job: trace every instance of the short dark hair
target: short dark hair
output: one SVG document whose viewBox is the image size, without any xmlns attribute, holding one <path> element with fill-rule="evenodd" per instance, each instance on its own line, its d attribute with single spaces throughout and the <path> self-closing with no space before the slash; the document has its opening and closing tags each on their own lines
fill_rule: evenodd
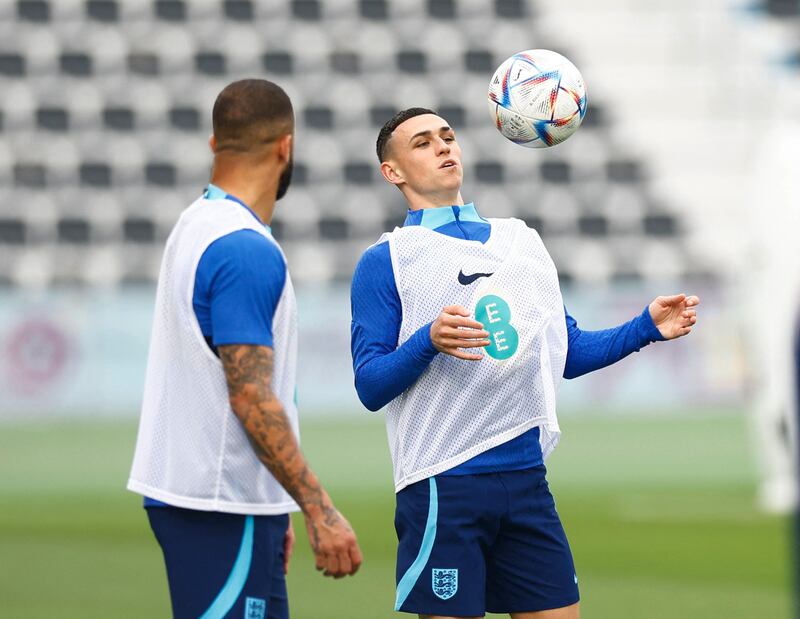
<svg viewBox="0 0 800 619">
<path fill-rule="evenodd" d="M 432 114 L 436 115 L 436 112 L 430 109 L 419 107 L 413 107 L 401 111 L 397 113 L 383 125 L 378 135 L 376 146 L 376 150 L 378 158 L 381 163 L 385 161 L 387 157 L 388 144 L 394 130 L 405 121 L 417 116 L 427 114 Z"/>
<path fill-rule="evenodd" d="M 291 102 L 287 94 L 275 83 L 262 79 L 246 79 L 232 82 L 220 92 L 214 104 L 212 115 L 213 130 L 217 145 L 217 151 L 231 150 L 246 153 L 293 131 L 294 123 L 294 114 Z"/>
</svg>

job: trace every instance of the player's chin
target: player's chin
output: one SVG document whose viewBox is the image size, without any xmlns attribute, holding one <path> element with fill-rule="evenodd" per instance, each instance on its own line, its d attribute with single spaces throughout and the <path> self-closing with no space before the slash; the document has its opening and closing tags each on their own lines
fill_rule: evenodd
<svg viewBox="0 0 800 619">
<path fill-rule="evenodd" d="M 459 167 L 445 168 L 440 170 L 440 176 L 438 184 L 443 188 L 448 189 L 460 188 L 462 183 L 463 175 L 461 168 Z"/>
</svg>

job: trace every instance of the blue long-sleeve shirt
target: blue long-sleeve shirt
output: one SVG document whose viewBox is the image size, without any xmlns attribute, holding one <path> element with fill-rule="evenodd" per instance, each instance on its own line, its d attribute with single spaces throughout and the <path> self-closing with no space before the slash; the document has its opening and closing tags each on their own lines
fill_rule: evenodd
<svg viewBox="0 0 800 619">
<path fill-rule="evenodd" d="M 422 327 L 400 346 L 397 345 L 402 316 L 402 308 L 394 277 L 388 243 L 384 242 L 373 246 L 366 251 L 357 265 L 352 282 L 351 301 L 352 316 L 351 343 L 356 390 L 362 403 L 370 410 L 377 411 L 413 384 L 438 353 L 430 338 L 430 323 Z M 600 331 L 582 331 L 567 312 L 568 349 L 564 377 L 573 378 L 610 365 L 653 341 L 662 339 L 646 307 L 641 315 L 618 327 Z M 444 473 L 454 475 L 518 470 L 542 464 L 542 455 L 538 428 L 534 428 L 511 440 L 484 452 Z M 452 237 L 486 242 L 490 234 L 490 223 L 479 216 L 473 204 L 408 212 L 404 225 L 421 225 Z"/>
</svg>

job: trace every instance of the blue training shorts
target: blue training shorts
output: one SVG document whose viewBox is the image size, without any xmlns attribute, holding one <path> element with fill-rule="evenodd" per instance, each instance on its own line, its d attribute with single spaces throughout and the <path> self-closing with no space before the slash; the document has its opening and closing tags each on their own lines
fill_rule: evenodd
<svg viewBox="0 0 800 619">
<path fill-rule="evenodd" d="M 398 492 L 395 522 L 398 539 L 396 610 L 412 613 L 451 616 L 482 616 L 486 613 L 530 612 L 569 606 L 579 601 L 579 594 L 572 554 L 545 477 L 544 465 L 518 471 L 457 476 L 437 476 L 411 485 Z"/>
<path fill-rule="evenodd" d="M 288 515 L 268 516 L 249 516 L 192 510 L 166 506 L 146 507 L 150 523 L 164 554 L 174 619 L 288 619 L 289 613 L 283 562 L 284 558 L 284 538 L 289 523 Z"/>
</svg>

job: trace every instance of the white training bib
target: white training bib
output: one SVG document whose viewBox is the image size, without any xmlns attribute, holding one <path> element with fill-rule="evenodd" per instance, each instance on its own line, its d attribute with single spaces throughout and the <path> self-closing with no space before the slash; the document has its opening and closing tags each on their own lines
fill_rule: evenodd
<svg viewBox="0 0 800 619">
<path fill-rule="evenodd" d="M 464 305 L 490 334 L 490 346 L 483 349 L 484 357 L 481 361 L 461 360 L 446 354 L 438 354 L 415 383 L 387 405 L 386 420 L 396 492 L 410 484 L 446 471 L 539 425 L 541 444 L 545 459 L 556 446 L 560 432 L 556 415 L 556 390 L 563 373 L 567 349 L 565 315 L 556 269 L 538 234 L 517 219 L 490 219 L 491 235 L 486 243 L 449 237 L 420 226 L 408 226 L 384 235 L 381 240 L 388 239 L 394 274 L 403 312 L 398 347 L 420 328 L 434 320 L 447 305 Z"/>
<path fill-rule="evenodd" d="M 204 339 L 192 305 L 195 276 L 198 264 L 206 248 L 217 239 L 237 230 L 251 229 L 276 243 L 265 228 L 247 209 L 230 200 L 200 198 L 184 211 L 168 239 L 160 271 L 138 438 L 128 489 L 174 506 L 200 510 L 247 514 L 281 514 L 298 510 L 296 504 L 258 459 L 239 420 L 231 409 L 223 367 Z M 282 404 L 294 431 L 298 435 L 297 411 L 294 401 L 297 339 L 296 330 L 296 304 L 289 272 L 273 319 L 274 367 L 271 388 Z"/>
</svg>

